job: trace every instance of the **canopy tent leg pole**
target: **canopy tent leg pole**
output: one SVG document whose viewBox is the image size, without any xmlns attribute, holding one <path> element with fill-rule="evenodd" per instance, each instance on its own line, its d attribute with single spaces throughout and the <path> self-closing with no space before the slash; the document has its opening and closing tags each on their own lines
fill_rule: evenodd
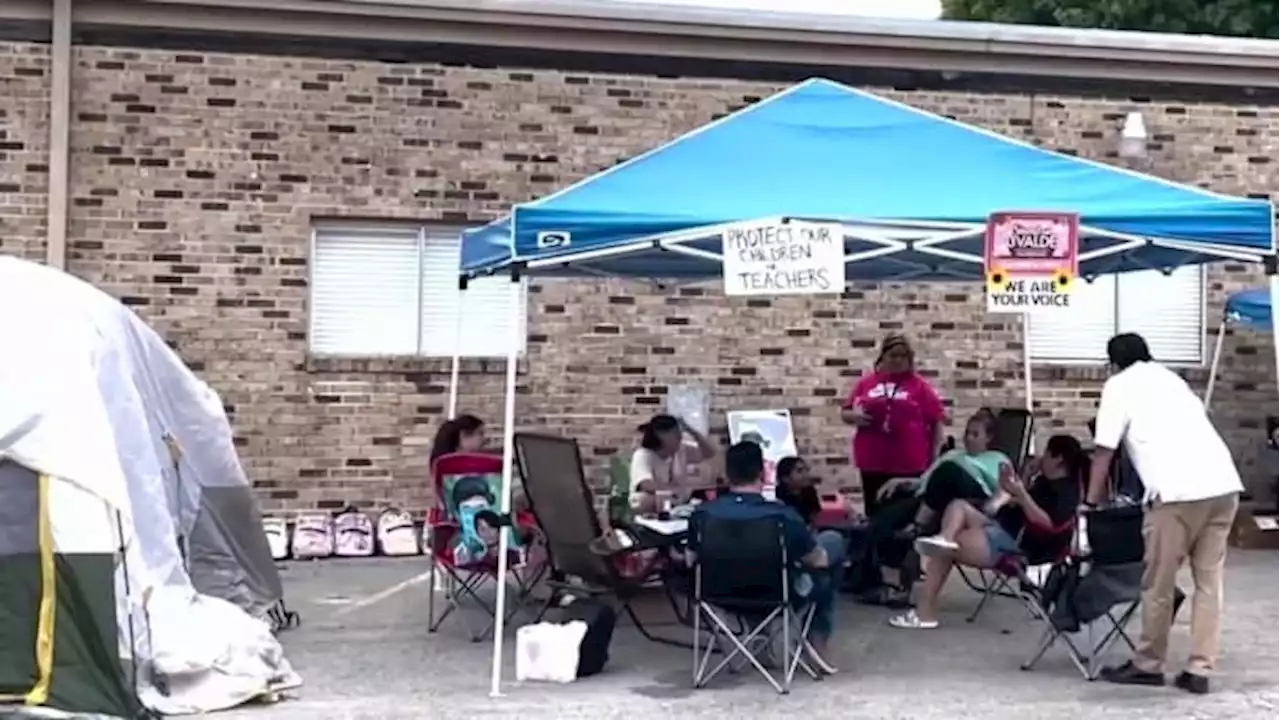
<svg viewBox="0 0 1280 720">
<path fill-rule="evenodd" d="M 463 323 L 463 299 L 467 286 L 466 280 L 462 279 L 459 283 L 459 291 L 457 300 L 455 304 L 455 324 L 453 337 L 449 392 L 447 410 L 447 419 L 451 420 L 457 417 L 457 410 L 459 394 L 460 364 L 460 347 Z"/>
<path fill-rule="evenodd" d="M 503 460 L 502 467 L 503 479 L 500 512 L 505 519 L 511 512 L 513 490 L 515 405 L 520 322 L 514 321 L 509 332 L 505 384 L 503 424 Z M 501 695 L 502 660 L 506 617 L 508 561 L 511 527 L 505 524 L 500 528 L 498 554 L 496 612 L 494 624 L 490 695 L 497 698 Z M 520 282 L 519 271 L 513 267 L 511 275 L 511 282 Z"/>
<path fill-rule="evenodd" d="M 1274 255 L 1266 261 L 1266 269 L 1270 290 L 1270 307 L 1272 323 L 1272 333 L 1273 351 L 1275 355 L 1277 376 L 1280 376 L 1280 312 L 1276 312 L 1280 307 L 1280 273 L 1277 268 L 1277 261 L 1280 257 Z M 1272 410 L 1280 416 L 1280 405 L 1273 405 Z M 1280 448 L 1276 451 L 1280 454 Z"/>
<path fill-rule="evenodd" d="M 1023 341 L 1022 346 L 1022 368 L 1024 384 L 1024 394 L 1026 410 L 1029 414 L 1034 414 L 1034 402 L 1032 368 L 1032 356 L 1030 344 L 1031 336 L 1029 314 L 1022 314 Z M 1037 444 L 1034 434 L 1034 422 L 1028 444 L 1031 456 L 1035 456 Z"/>
<path fill-rule="evenodd" d="M 1225 339 L 1226 321 L 1224 316 L 1217 330 L 1204 398 L 1204 405 L 1207 411 L 1210 407 L 1215 386 Z"/>
</svg>

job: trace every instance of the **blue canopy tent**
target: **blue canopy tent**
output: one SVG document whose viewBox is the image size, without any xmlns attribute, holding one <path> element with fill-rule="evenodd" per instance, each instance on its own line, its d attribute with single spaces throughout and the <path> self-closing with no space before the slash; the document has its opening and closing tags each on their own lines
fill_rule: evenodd
<svg viewBox="0 0 1280 720">
<path fill-rule="evenodd" d="M 1080 266 L 1084 276 L 1144 269 L 1166 269 L 1218 259 L 1257 262 L 1276 256 L 1271 203 L 1227 196 L 1051 151 L 823 79 L 813 78 L 550 195 L 514 206 L 509 216 L 463 234 L 460 286 L 477 277 L 508 272 L 513 280 L 525 275 L 584 276 L 599 275 L 672 280 L 706 280 L 722 275 L 721 233 L 739 222 L 796 219 L 842 224 L 848 280 L 979 280 L 983 275 L 983 236 L 988 215 L 1000 210 L 1077 212 L 1081 226 Z M 510 481 L 517 341 L 508 355 L 504 443 L 506 475 Z M 492 682 L 496 693 L 500 680 L 502 613 L 499 609 Z M 458 360 L 454 360 L 449 409 L 456 413 Z"/>
<path fill-rule="evenodd" d="M 1235 198 L 1047 150 L 825 80 L 814 78 L 548 196 L 515 206 L 508 217 L 466 233 L 462 269 L 467 276 L 483 275 L 517 262 L 530 272 L 559 274 L 596 273 L 627 277 L 710 278 L 719 276 L 719 233 L 726 224 L 781 217 L 845 222 L 850 279 L 973 279 L 982 274 L 982 230 L 989 214 L 998 210 L 1059 210 L 1079 213 L 1083 227 L 1082 272 L 1085 276 L 1136 269 L 1170 268 L 1207 259 L 1259 260 L 1273 251 L 1271 203 Z"/>
<path fill-rule="evenodd" d="M 1228 327 L 1245 328 L 1260 332 L 1273 332 L 1275 327 L 1272 307 L 1272 295 L 1270 289 L 1257 288 L 1236 293 L 1228 297 L 1224 310 L 1223 320 L 1218 329 L 1205 395 L 1206 408 L 1210 406 L 1215 386 L 1217 374 Z"/>
</svg>

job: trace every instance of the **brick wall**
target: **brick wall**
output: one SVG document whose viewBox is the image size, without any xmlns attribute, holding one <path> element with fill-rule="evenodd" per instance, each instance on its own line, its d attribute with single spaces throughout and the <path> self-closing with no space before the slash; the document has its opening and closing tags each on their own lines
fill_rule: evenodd
<svg viewBox="0 0 1280 720">
<path fill-rule="evenodd" d="M 0 43 L 0 175 L 0 252 L 36 260 L 43 259 L 46 222 L 45 194 L 47 189 L 49 101 L 48 56 L 42 48 Z"/>
<path fill-rule="evenodd" d="M 445 405 L 448 375 L 439 361 L 309 361 L 306 354 L 307 242 L 311 218 L 338 216 L 479 222 L 778 90 L 774 85 L 717 80 L 669 79 L 83 47 L 75 50 L 70 269 L 135 307 L 170 339 L 194 368 L 221 392 L 231 411 L 246 466 L 270 512 L 359 503 L 424 505 L 426 446 Z M 984 316 L 978 285 L 856 285 L 842 298 L 728 301 L 715 289 L 654 290 L 630 283 L 538 281 L 531 291 L 529 352 L 517 408 L 521 425 L 577 435 L 593 459 L 629 445 L 637 421 L 660 407 L 669 383 L 702 382 L 714 390 L 715 407 L 791 406 L 803 449 L 845 485 L 856 479 L 846 460 L 847 431 L 837 423 L 837 399 L 873 358 L 873 345 L 886 331 L 902 329 L 916 338 L 922 361 L 961 418 L 980 404 L 1021 404 L 1020 324 Z M 915 106 L 1091 158 L 1108 159 L 1123 111 L 1141 108 L 1151 131 L 1150 172 L 1237 194 L 1276 192 L 1277 109 L 1044 96 L 980 96 L 876 89 Z M 40 258 L 44 231 L 47 58 L 42 46 L 0 44 L 0 251 Z M 1257 417 L 1277 402 L 1270 338 L 1243 334 L 1228 341 L 1217 418 L 1247 468 L 1259 453 Z M 1038 368 L 1035 388 L 1042 422 L 1080 433 L 1097 400 L 1096 373 Z M 501 367 L 467 367 L 461 406 L 496 421 L 500 418 Z M 1261 281 L 1255 269 L 1229 265 L 1213 267 L 1210 317 L 1217 317 L 1224 292 Z"/>
</svg>

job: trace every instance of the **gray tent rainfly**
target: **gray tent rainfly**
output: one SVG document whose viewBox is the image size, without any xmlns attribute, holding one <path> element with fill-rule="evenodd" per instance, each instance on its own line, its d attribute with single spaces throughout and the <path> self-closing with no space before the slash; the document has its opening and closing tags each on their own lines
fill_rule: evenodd
<svg viewBox="0 0 1280 720">
<path fill-rule="evenodd" d="M 0 399 L 0 673 L 0 701 L 76 713 L 135 717 L 147 714 L 199 713 L 232 707 L 296 680 L 272 634 L 268 617 L 282 606 L 281 586 L 249 485 L 239 464 L 222 402 L 135 313 L 85 282 L 45 266 L 0 256 L 0 306 L 23 309 L 0 314 Z"/>
</svg>

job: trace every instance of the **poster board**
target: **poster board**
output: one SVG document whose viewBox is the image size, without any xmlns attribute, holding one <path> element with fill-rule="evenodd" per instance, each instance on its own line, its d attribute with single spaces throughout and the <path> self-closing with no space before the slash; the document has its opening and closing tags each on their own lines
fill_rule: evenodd
<svg viewBox="0 0 1280 720">
<path fill-rule="evenodd" d="M 839 293 L 844 291 L 846 278 L 843 228 L 839 224 L 781 220 L 738 224 L 722 232 L 724 294 L 732 296 L 764 296 Z"/>
<path fill-rule="evenodd" d="M 676 384 L 668 387 L 665 405 L 665 409 L 668 414 L 684 420 L 690 428 L 705 436 L 710 433 L 710 392 L 706 386 L 698 384 Z M 686 442 L 692 442 L 691 438 L 685 437 Z"/>
<path fill-rule="evenodd" d="M 986 282 L 987 311 L 991 313 L 1022 314 L 1062 311 L 1070 308 L 1072 288 L 1078 275 L 1079 249 L 1079 219 L 1076 214 L 1056 212 L 997 212 L 989 217 L 984 238 L 984 262 Z"/>
<path fill-rule="evenodd" d="M 776 465 L 782 458 L 798 455 L 791 415 L 789 409 L 773 409 L 769 410 L 737 410 L 727 412 L 727 420 L 730 442 L 735 444 L 747 440 L 752 440 L 761 445 L 765 460 L 765 496 L 773 498 L 776 485 Z"/>
</svg>

